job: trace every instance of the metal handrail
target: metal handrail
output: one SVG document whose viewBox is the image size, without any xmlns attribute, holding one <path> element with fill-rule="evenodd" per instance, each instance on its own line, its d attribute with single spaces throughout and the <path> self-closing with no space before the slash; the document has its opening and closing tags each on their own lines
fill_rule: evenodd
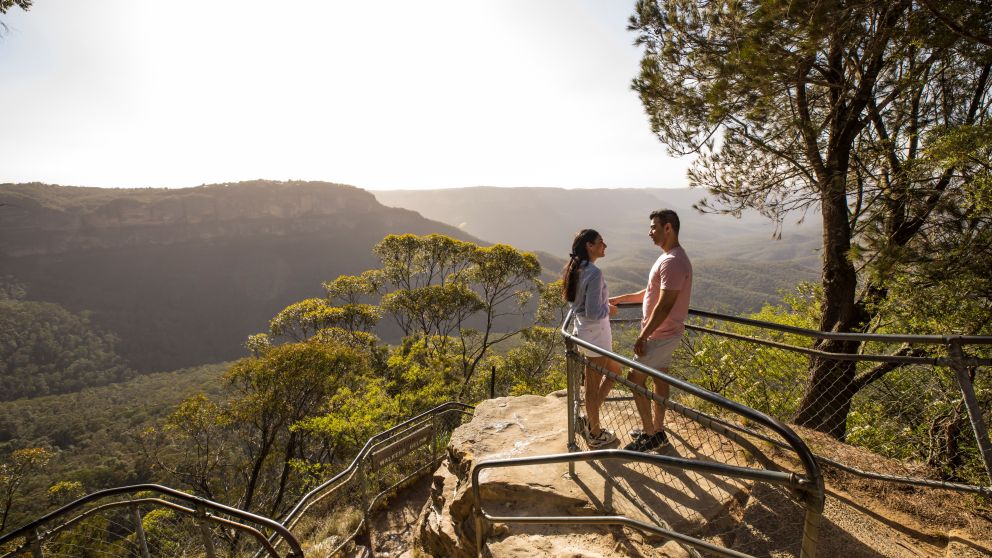
<svg viewBox="0 0 992 558">
<path fill-rule="evenodd" d="M 284 539 L 290 546 L 290 558 L 303 558 L 303 552 L 299 543 L 288 529 L 278 522 L 269 518 L 231 507 L 200 497 L 191 495 L 172 488 L 154 484 L 141 484 L 107 489 L 91 493 L 65 505 L 0 537 L 0 545 L 19 537 L 26 537 L 30 539 L 41 539 L 49 534 L 53 534 L 61 530 L 59 526 L 38 535 L 34 534 L 38 528 L 56 518 L 74 511 L 85 505 L 100 499 L 121 494 L 144 492 L 156 492 L 192 504 L 198 508 L 220 512 L 244 521 L 255 523 L 272 530 Z M 230 521 L 207 514 L 204 519 L 232 526 Z M 196 515 L 195 510 L 176 505 L 167 506 L 185 513 L 192 511 Z M 255 537 L 261 537 L 262 541 L 266 540 L 259 531 L 245 525 L 247 532 L 255 531 Z M 126 505 L 134 505 L 135 501 L 127 501 Z M 146 501 L 155 499 L 141 499 Z M 263 546 L 270 546 L 264 542 Z"/>
<path fill-rule="evenodd" d="M 286 514 L 281 523 L 286 529 L 291 529 L 308 509 L 333 493 L 346 484 L 359 472 L 363 462 L 373 452 L 376 447 L 390 441 L 391 437 L 424 423 L 435 416 L 453 411 L 465 414 L 474 409 L 472 405 L 456 402 L 446 402 L 394 426 L 370 438 L 347 467 L 303 496 L 293 508 Z M 369 507 L 374 508 L 376 504 L 384 495 L 409 478 L 426 468 L 422 467 L 411 475 L 376 495 L 369 501 Z M 281 531 L 269 536 L 268 543 L 276 547 L 281 543 Z M 354 537 L 364 527 L 364 519 L 346 541 Z M 254 556 L 260 556 L 261 551 Z"/>
<path fill-rule="evenodd" d="M 352 461 L 349 466 L 330 479 L 313 489 L 301 498 L 297 505 L 287 513 L 280 524 L 291 527 L 303 513 L 326 488 L 333 485 L 343 478 L 354 474 L 358 469 L 361 463 L 371 451 L 372 447 L 378 444 L 381 440 L 421 419 L 453 409 L 462 411 L 474 409 L 472 405 L 456 402 L 447 402 L 422 413 L 370 438 Z"/>
<path fill-rule="evenodd" d="M 480 478 L 482 470 L 520 466 L 583 462 L 597 460 L 619 460 L 646 463 L 662 467 L 692 470 L 712 474 L 731 476 L 786 486 L 794 490 L 806 490 L 805 482 L 795 474 L 776 471 L 763 470 L 685 458 L 614 449 L 482 461 L 476 464 L 472 472 L 472 487 L 476 520 L 476 539 L 477 551 L 481 554 L 483 535 L 483 521 L 504 523 L 579 524 L 618 524 L 656 533 L 707 551 L 737 558 L 754 558 L 750 555 L 715 545 L 697 538 L 624 516 L 596 516 L 586 517 L 564 516 L 492 516 L 483 511 Z"/>
<path fill-rule="evenodd" d="M 611 359 L 621 364 L 651 377 L 665 382 L 681 390 L 764 426 L 781 437 L 797 455 L 804 468 L 810 486 L 814 487 L 822 506 L 823 490 L 823 481 L 819 466 L 813 453 L 799 435 L 785 424 L 766 414 L 731 400 L 718 394 L 649 367 L 630 359 L 582 340 L 567 330 L 574 316 L 574 312 L 570 309 L 560 329 L 565 339 L 577 345 Z"/>
<path fill-rule="evenodd" d="M 992 336 L 930 335 L 884 334 L 852 333 L 826 332 L 779 324 L 775 324 L 747 318 L 733 316 L 690 308 L 689 314 L 695 316 L 714 319 L 759 327 L 766 329 L 818 339 L 842 341 L 874 341 L 896 343 L 912 343 L 949 344 L 953 342 L 960 342 L 968 344 L 992 344 Z M 621 303 L 619 307 L 636 307 L 639 303 Z"/>
</svg>

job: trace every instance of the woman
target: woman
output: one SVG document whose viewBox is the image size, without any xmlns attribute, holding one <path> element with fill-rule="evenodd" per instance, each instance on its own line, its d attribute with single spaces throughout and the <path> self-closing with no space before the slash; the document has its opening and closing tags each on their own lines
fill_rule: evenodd
<svg viewBox="0 0 992 558">
<path fill-rule="evenodd" d="M 609 296 L 605 280 L 601 271 L 595 264 L 596 260 L 605 256 L 607 245 L 597 231 L 585 228 L 574 237 L 569 261 L 563 272 L 563 294 L 566 301 L 570 302 L 574 311 L 577 337 L 592 344 L 607 350 L 612 350 L 612 335 L 609 317 L 617 313 L 617 308 L 608 302 Z M 620 370 L 618 363 L 589 349 L 579 347 L 580 352 L 587 357 L 584 381 L 587 418 L 580 416 L 581 433 L 586 439 L 591 450 L 608 445 L 616 440 L 616 435 L 600 426 L 600 408 L 614 383 L 613 378 L 606 377 L 594 367 L 605 368 L 618 375 Z"/>
</svg>

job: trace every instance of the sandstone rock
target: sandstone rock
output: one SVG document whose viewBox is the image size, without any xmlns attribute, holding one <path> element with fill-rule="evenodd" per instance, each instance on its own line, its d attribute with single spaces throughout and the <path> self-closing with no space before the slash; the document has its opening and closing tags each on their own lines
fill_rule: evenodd
<svg viewBox="0 0 992 558">
<path fill-rule="evenodd" d="M 664 473 L 664 485 L 657 482 L 660 473 L 655 465 L 608 461 L 576 464 L 576 477 L 569 477 L 567 463 L 483 470 L 480 476 L 483 509 L 493 516 L 584 516 L 618 514 L 649 523 L 667 524 L 678 531 L 703 533 L 707 524 L 743 496 L 744 483 L 679 471 Z M 435 475 L 431 497 L 421 517 L 420 544 L 433 556 L 458 557 L 474 556 L 476 531 L 471 488 L 471 470 L 478 463 L 487 460 L 566 453 L 566 406 L 561 393 L 545 397 L 526 396 L 485 401 L 477 407 L 473 421 L 455 430 L 448 447 L 448 458 Z M 485 526 L 486 556 L 686 556 L 686 551 L 678 544 L 658 536 L 648 536 L 616 526 L 588 526 L 509 523 Z"/>
</svg>

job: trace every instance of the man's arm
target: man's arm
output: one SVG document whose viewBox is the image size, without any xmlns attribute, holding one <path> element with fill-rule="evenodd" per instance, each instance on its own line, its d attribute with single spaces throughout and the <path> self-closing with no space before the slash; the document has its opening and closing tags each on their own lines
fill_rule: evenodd
<svg viewBox="0 0 992 558">
<path fill-rule="evenodd" d="M 664 321 L 668 316 L 678 298 L 679 290 L 663 289 L 660 294 L 661 295 L 658 302 L 652 310 L 649 319 L 642 329 L 634 345 L 634 351 L 636 355 L 641 355 L 644 351 L 644 344 L 651 333 L 655 331 Z"/>
<path fill-rule="evenodd" d="M 634 293 L 629 293 L 612 297 L 609 299 L 609 303 L 614 305 L 624 303 L 641 303 L 647 290 L 643 289 Z"/>
</svg>

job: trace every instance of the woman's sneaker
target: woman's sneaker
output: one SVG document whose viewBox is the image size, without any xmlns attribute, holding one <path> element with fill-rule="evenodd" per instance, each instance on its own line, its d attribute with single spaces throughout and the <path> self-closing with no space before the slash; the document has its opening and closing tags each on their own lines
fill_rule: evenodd
<svg viewBox="0 0 992 558">
<path fill-rule="evenodd" d="M 598 449 L 614 443 L 617 439 L 613 433 L 606 429 L 601 429 L 600 435 L 594 436 L 590 435 L 586 438 L 589 449 Z"/>
</svg>

